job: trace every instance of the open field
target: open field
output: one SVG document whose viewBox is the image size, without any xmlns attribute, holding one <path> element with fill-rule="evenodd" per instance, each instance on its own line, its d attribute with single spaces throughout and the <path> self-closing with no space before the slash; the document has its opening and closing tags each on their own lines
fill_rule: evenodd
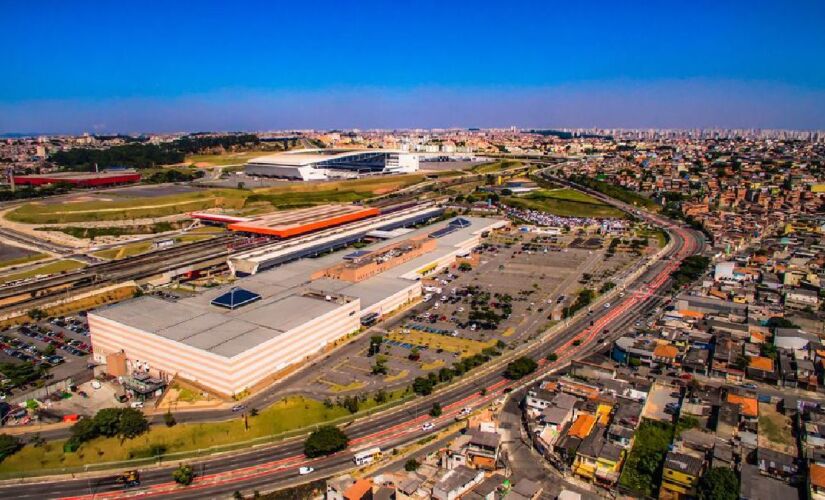
<svg viewBox="0 0 825 500">
<path fill-rule="evenodd" d="M 28 203 L 8 213 L 6 217 L 11 221 L 33 224 L 49 224 L 111 220 L 126 220 L 142 218 L 153 218 L 179 214 L 190 211 L 219 207 L 241 208 L 248 193 L 237 190 L 222 189 L 218 190 L 203 190 L 166 196 L 103 201 L 84 201 L 68 204 L 45 204 L 37 202 Z"/>
<path fill-rule="evenodd" d="M 226 189 L 208 189 L 184 192 L 167 195 L 126 198 L 120 195 L 103 199 L 98 198 L 87 201 L 82 198 L 70 203 L 52 204 L 37 202 L 27 203 L 6 214 L 7 219 L 17 222 L 32 224 L 52 224 L 156 218 L 212 208 L 244 209 L 247 205 L 264 203 L 275 209 L 289 208 L 335 202 L 351 202 L 386 193 L 421 182 L 425 176 L 421 174 L 373 177 L 361 179 L 304 183 L 285 183 L 279 186 L 254 190 Z"/>
<path fill-rule="evenodd" d="M 63 453 L 63 440 L 50 442 L 40 447 L 27 445 L 17 453 L 0 463 L 0 472 L 26 471 L 43 468 L 47 469 L 150 457 L 157 454 L 190 451 L 273 435 L 347 416 L 351 412 L 340 406 L 327 407 L 320 401 L 296 396 L 286 398 L 263 410 L 256 417 L 249 417 L 249 429 L 245 430 L 242 415 L 230 421 L 210 423 L 180 424 L 173 427 L 155 426 L 147 433 L 134 439 L 123 441 L 119 438 L 97 438 L 84 444 L 74 453 Z M 387 393 L 388 401 L 399 399 L 404 394 L 403 390 Z M 361 404 L 360 409 L 365 410 L 378 405 L 371 399 Z"/>
<path fill-rule="evenodd" d="M 592 217 L 615 218 L 625 218 L 626 216 L 623 212 L 583 193 L 570 189 L 547 190 L 541 189 L 522 196 L 510 196 L 503 199 L 505 203 L 516 208 L 537 210 L 547 212 L 555 215 L 569 217 Z"/>
<path fill-rule="evenodd" d="M 446 351 L 465 356 L 471 356 L 479 353 L 485 348 L 495 345 L 495 340 L 485 342 L 469 339 L 414 330 L 410 330 L 409 333 L 396 332 L 392 332 L 387 335 L 388 339 L 396 341 L 436 350 L 440 349 Z"/>
<path fill-rule="evenodd" d="M 484 174 L 497 172 L 504 169 L 516 167 L 521 165 L 521 162 L 516 161 L 512 160 L 505 160 L 489 163 L 484 163 L 479 165 L 473 166 L 470 170 L 471 172 L 479 174 Z"/>
<path fill-rule="evenodd" d="M 793 455 L 796 451 L 796 442 L 792 430 L 792 423 L 791 418 L 779 412 L 773 404 L 760 402 L 758 406 L 758 411 L 759 415 L 758 420 L 759 431 L 758 436 L 758 445 L 763 448 L 767 448 L 782 453 Z"/>
<path fill-rule="evenodd" d="M 84 263 L 71 259 L 65 259 L 56 261 L 31 269 L 21 272 L 0 276 L 0 284 L 30 278 L 39 275 L 43 275 L 56 274 L 65 271 L 75 270 L 84 267 Z"/>
<path fill-rule="evenodd" d="M 121 246 L 98 251 L 93 253 L 94 256 L 107 259 L 120 259 L 144 253 L 148 251 L 152 248 L 152 242 L 138 242 L 136 243 L 128 244 Z"/>
<path fill-rule="evenodd" d="M 220 154 L 203 154 L 187 156 L 185 161 L 190 164 L 197 167 L 206 167 L 242 164 L 251 159 L 276 153 L 279 151 L 250 151 L 243 152 Z"/>
</svg>

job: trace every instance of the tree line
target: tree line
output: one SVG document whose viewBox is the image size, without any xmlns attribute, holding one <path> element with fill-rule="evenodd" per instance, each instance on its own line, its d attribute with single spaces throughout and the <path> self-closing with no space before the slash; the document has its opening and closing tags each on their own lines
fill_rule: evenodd
<svg viewBox="0 0 825 500">
<path fill-rule="evenodd" d="M 83 171 L 94 171 L 96 163 L 100 169 L 116 166 L 140 169 L 163 165 L 180 163 L 184 161 L 186 154 L 198 153 L 218 148 L 227 149 L 257 146 L 261 141 L 255 134 L 239 134 L 222 136 L 186 136 L 171 142 L 162 144 L 131 143 L 105 149 L 83 148 L 75 148 L 70 150 L 57 152 L 50 156 L 50 161 L 68 170 Z"/>
</svg>

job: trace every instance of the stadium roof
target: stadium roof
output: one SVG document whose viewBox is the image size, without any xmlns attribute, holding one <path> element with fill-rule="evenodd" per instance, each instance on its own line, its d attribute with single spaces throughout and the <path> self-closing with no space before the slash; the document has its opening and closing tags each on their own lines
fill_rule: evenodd
<svg viewBox="0 0 825 500">
<path fill-rule="evenodd" d="M 306 166 L 315 164 L 319 162 L 336 159 L 341 159 L 350 156 L 372 153 L 380 154 L 399 153 L 408 153 L 400 150 L 382 149 L 303 149 L 284 152 L 250 159 L 247 163 L 254 164 L 264 164 L 298 166 Z"/>
</svg>

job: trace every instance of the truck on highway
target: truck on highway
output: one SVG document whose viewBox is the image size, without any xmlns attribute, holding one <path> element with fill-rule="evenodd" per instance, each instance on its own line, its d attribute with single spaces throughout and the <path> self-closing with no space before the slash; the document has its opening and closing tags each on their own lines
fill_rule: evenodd
<svg viewBox="0 0 825 500">
<path fill-rule="evenodd" d="M 135 487 L 140 485 L 140 476 L 139 471 L 135 470 L 128 470 L 116 477 L 116 482 L 122 484 L 124 488 L 128 488 Z"/>
</svg>

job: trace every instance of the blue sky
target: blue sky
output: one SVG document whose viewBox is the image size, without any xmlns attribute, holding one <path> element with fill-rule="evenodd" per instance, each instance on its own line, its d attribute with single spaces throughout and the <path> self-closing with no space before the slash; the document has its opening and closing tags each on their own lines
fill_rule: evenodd
<svg viewBox="0 0 825 500">
<path fill-rule="evenodd" d="M 183 2 L 1 2 L 0 41 L 5 50 L 0 81 L 0 131 L 113 132 L 351 127 L 546 126 L 825 128 L 825 1 L 615 2 L 603 2 Z"/>
</svg>

